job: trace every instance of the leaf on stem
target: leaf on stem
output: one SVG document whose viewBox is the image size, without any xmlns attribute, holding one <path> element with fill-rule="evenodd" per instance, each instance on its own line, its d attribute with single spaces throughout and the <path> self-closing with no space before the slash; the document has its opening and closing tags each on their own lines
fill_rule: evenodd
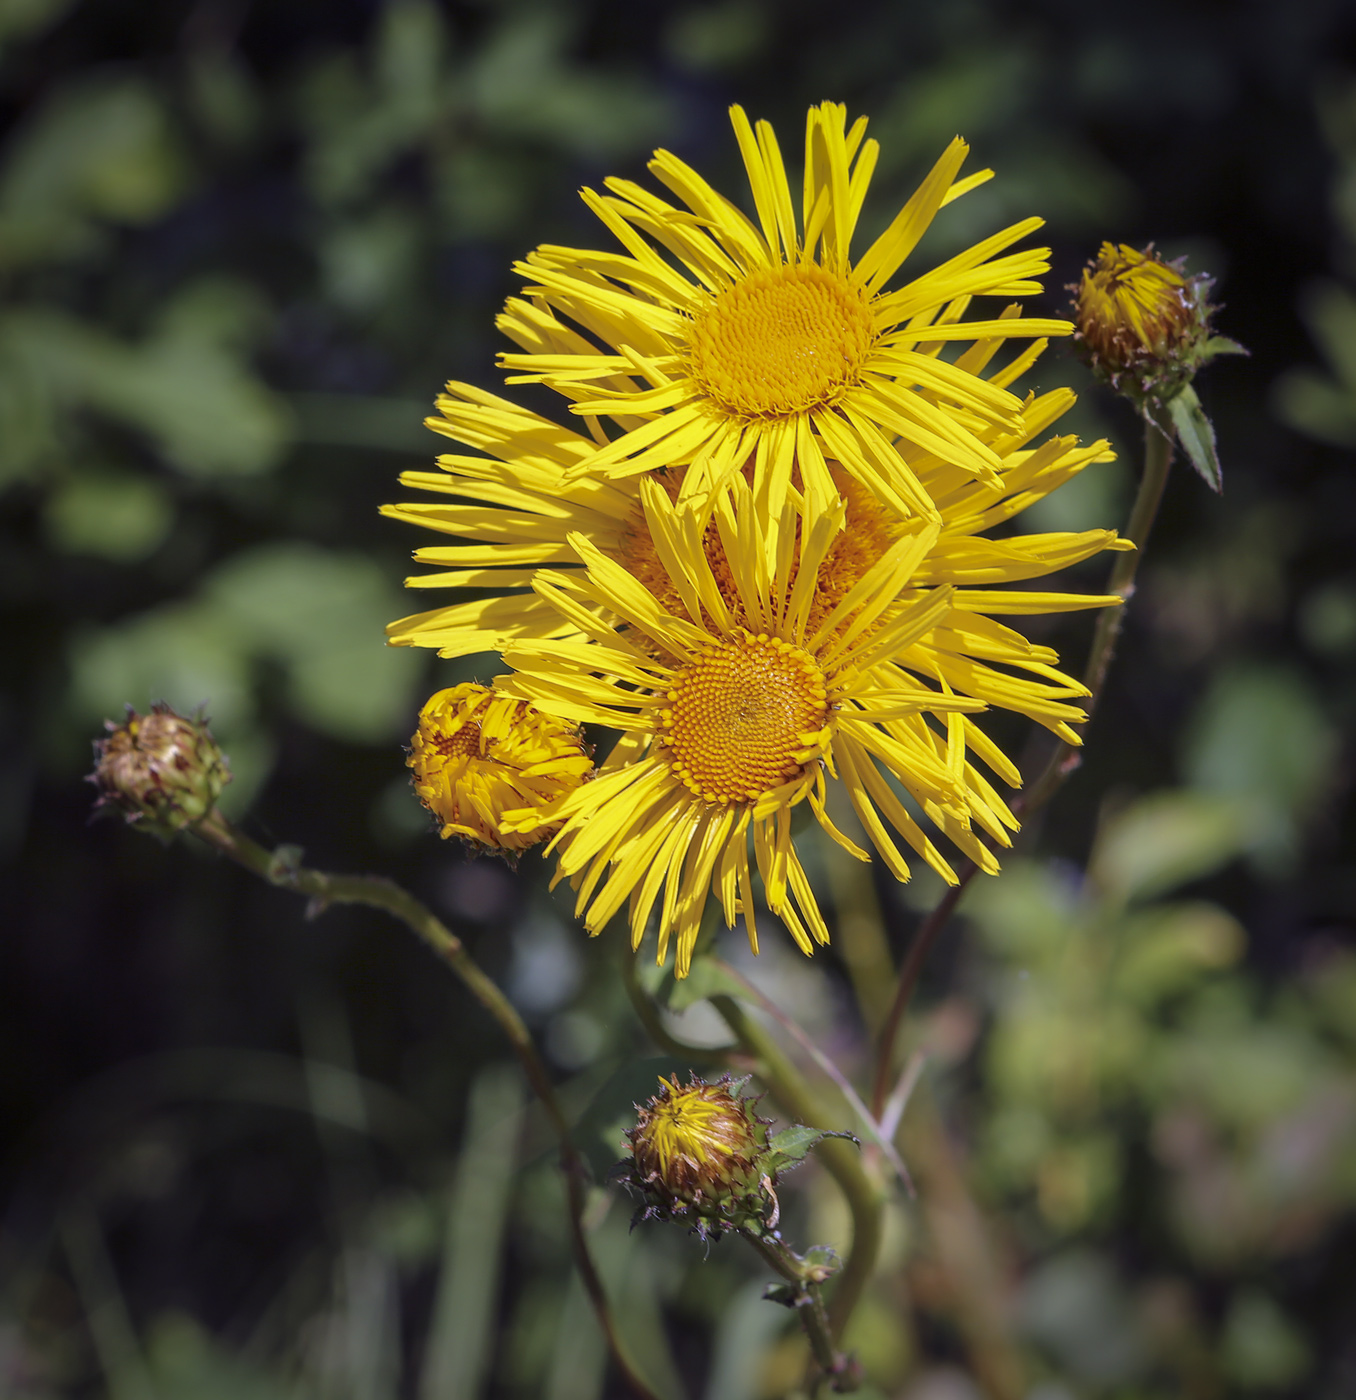
<svg viewBox="0 0 1356 1400">
<path fill-rule="evenodd" d="M 1194 388 L 1186 386 L 1167 405 L 1178 440 L 1202 479 L 1217 493 L 1222 491 L 1222 476 L 1212 424 L 1206 415 Z"/>
<path fill-rule="evenodd" d="M 857 1144 L 859 1140 L 847 1132 L 830 1131 L 803 1125 L 794 1125 L 771 1136 L 769 1140 L 769 1152 L 765 1162 L 768 1172 L 787 1170 L 799 1164 L 816 1144 L 826 1138 L 845 1138 Z"/>
</svg>

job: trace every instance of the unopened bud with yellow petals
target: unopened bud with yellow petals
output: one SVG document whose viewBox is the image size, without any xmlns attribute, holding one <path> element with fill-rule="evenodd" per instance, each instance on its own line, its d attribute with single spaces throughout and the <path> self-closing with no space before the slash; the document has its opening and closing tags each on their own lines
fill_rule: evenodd
<svg viewBox="0 0 1356 1400">
<path fill-rule="evenodd" d="M 546 840 L 561 824 L 551 816 L 552 807 L 592 775 L 593 765 L 579 730 L 527 702 L 502 695 L 492 687 L 466 683 L 437 692 L 423 707 L 407 760 L 416 793 L 438 822 L 442 837 L 457 836 L 483 850 L 514 854 Z"/>
<path fill-rule="evenodd" d="M 643 1218 L 690 1218 L 699 1234 L 719 1236 L 723 1227 L 761 1220 L 775 1207 L 775 1170 L 769 1155 L 768 1123 L 754 1113 L 754 1101 L 737 1094 L 739 1084 L 726 1075 L 717 1083 L 706 1083 L 694 1076 L 686 1086 L 660 1077 L 660 1092 L 639 1109 L 636 1126 L 627 1131 L 632 1157 L 627 1174 L 628 1183 L 644 1201 Z"/>
<path fill-rule="evenodd" d="M 1208 335 L 1211 307 L 1206 296 L 1211 280 L 1205 276 L 1187 277 L 1181 260 L 1169 262 L 1146 250 L 1104 242 L 1096 259 L 1087 265 L 1075 293 L 1076 338 L 1091 366 L 1115 388 L 1137 398 L 1157 397 L 1164 402 L 1194 374 L 1200 349 Z"/>
<path fill-rule="evenodd" d="M 1075 340 L 1094 372 L 1180 443 L 1201 475 L 1217 491 L 1222 485 L 1213 429 L 1191 385 L 1199 370 L 1217 355 L 1247 353 L 1235 341 L 1212 333 L 1211 319 L 1218 308 L 1209 301 L 1210 276 L 1186 273 L 1184 259 L 1169 261 L 1158 256 L 1151 245 L 1144 250 L 1104 242 L 1097 257 L 1086 266 L 1080 283 L 1069 288 L 1075 293 Z"/>
</svg>

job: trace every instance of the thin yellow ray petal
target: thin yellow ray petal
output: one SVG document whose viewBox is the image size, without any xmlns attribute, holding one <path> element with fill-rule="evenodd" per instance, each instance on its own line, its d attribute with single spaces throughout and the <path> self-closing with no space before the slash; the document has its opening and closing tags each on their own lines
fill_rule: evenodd
<svg viewBox="0 0 1356 1400">
<path fill-rule="evenodd" d="M 1119 595 L 1089 595 L 1066 593 L 1046 593 L 1022 591 L 997 591 L 964 589 L 957 592 L 955 605 L 959 610 L 1006 615 L 1030 615 L 1054 612 L 1071 611 L 1122 605 L 1125 599 Z"/>
<path fill-rule="evenodd" d="M 764 164 L 771 184 L 777 225 L 780 235 L 785 258 L 788 263 L 795 261 L 798 253 L 798 242 L 795 216 L 785 166 L 775 133 L 770 123 L 761 119 L 755 127 Z"/>
<path fill-rule="evenodd" d="M 774 192 L 758 141 L 743 108 L 737 104 L 730 107 L 729 112 L 736 139 L 746 171 L 770 261 L 776 260 L 778 253 L 778 228 Z"/>
<path fill-rule="evenodd" d="M 990 169 L 983 169 L 953 183 L 941 201 L 943 207 L 991 180 L 994 176 L 994 171 Z"/>
<path fill-rule="evenodd" d="M 925 522 L 910 535 L 899 540 L 861 577 L 828 614 L 806 644 L 807 650 L 817 651 L 821 643 L 849 619 L 853 619 L 851 630 L 841 638 L 826 656 L 838 653 L 866 628 L 872 626 L 884 610 L 892 606 L 900 591 L 911 579 L 919 563 L 932 547 L 939 535 L 939 525 Z"/>
<path fill-rule="evenodd" d="M 678 801 L 671 810 L 671 825 L 663 843 L 639 887 L 632 913 L 631 934 L 633 950 L 639 947 L 661 884 L 681 852 L 685 852 L 698 820 L 698 810 L 691 801 Z"/>
<path fill-rule="evenodd" d="M 968 145 L 958 137 L 953 140 L 927 176 L 887 228 L 856 263 L 853 273 L 854 279 L 865 284 L 872 295 L 891 277 L 913 250 L 932 221 L 968 152 Z"/>
</svg>

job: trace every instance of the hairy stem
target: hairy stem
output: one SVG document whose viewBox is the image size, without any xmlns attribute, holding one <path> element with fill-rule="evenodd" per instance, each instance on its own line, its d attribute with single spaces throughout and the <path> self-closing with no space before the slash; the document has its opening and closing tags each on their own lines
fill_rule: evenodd
<svg viewBox="0 0 1356 1400">
<path fill-rule="evenodd" d="M 658 1399 L 635 1365 L 617 1331 L 602 1281 L 590 1252 L 583 1225 L 586 1172 L 548 1074 L 524 1022 L 503 992 L 470 956 L 463 943 L 424 904 L 385 876 L 336 875 L 300 866 L 300 850 L 286 846 L 271 852 L 235 829 L 218 811 L 214 810 L 192 829 L 200 838 L 269 883 L 309 897 L 308 913 L 319 913 L 332 904 L 358 904 L 385 910 L 415 932 L 452 970 L 501 1027 L 545 1109 L 559 1142 L 561 1163 L 567 1187 L 572 1243 L 576 1264 L 615 1363 L 632 1392 L 642 1400 Z"/>
<path fill-rule="evenodd" d="M 774 1232 L 763 1232 L 742 1228 L 738 1231 L 771 1267 L 793 1286 L 789 1305 L 795 1308 L 810 1345 L 816 1366 L 837 1393 L 857 1389 L 860 1376 L 850 1357 L 836 1348 L 815 1267 L 799 1256 Z"/>
</svg>

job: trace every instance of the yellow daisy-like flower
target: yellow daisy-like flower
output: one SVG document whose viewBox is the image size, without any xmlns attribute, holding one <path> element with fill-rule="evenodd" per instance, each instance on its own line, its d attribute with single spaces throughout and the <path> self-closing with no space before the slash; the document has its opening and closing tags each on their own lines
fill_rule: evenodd
<svg viewBox="0 0 1356 1400">
<path fill-rule="evenodd" d="M 862 493 L 856 530 L 847 530 L 847 500 L 821 511 L 792 488 L 779 518 L 767 519 L 742 473 L 703 510 L 677 504 L 656 481 L 640 483 L 645 529 L 663 585 L 658 593 L 580 533 L 569 537 L 582 571 L 540 570 L 533 586 L 578 632 L 574 637 L 522 639 L 507 648 L 505 689 L 567 719 L 620 731 L 621 737 L 595 780 L 558 803 L 558 874 L 578 886 L 577 912 L 595 935 L 629 902 L 631 939 L 637 947 L 658 903 L 658 959 L 677 935 L 677 975 L 686 976 L 708 892 L 720 899 L 728 926 L 741 914 L 757 949 L 749 838 L 767 902 L 806 953 L 829 935 L 791 839 L 791 810 L 806 799 L 827 834 L 863 861 L 870 856 L 835 826 L 826 809 L 826 773 L 840 778 L 869 840 L 898 879 L 910 877 L 896 835 L 952 883 L 957 876 L 888 781 L 899 783 L 928 821 L 987 872 L 998 864 L 974 828 L 1005 846 L 1016 821 L 971 756 L 1011 784 L 1020 781 L 1015 767 L 967 716 L 991 703 L 1022 711 L 1074 743 L 1082 711 L 1068 702 L 1087 691 L 1054 668 L 1055 656 L 986 616 L 1108 605 L 1119 598 L 955 587 L 1038 575 L 1113 544 L 1112 531 L 988 542 L 967 533 L 1004 517 L 1069 445 L 1058 441 L 1010 466 L 1013 497 L 970 476 L 947 506 L 955 527 L 893 516 Z M 853 578 L 835 583 L 828 606 L 821 584 L 837 561 Z M 834 552 L 853 537 L 877 542 L 847 558 Z"/>
<path fill-rule="evenodd" d="M 438 691 L 423 707 L 407 761 L 417 794 L 439 823 L 441 837 L 458 836 L 480 849 L 516 853 L 539 843 L 559 828 L 559 821 L 543 817 L 546 808 L 578 788 L 594 768 L 577 729 L 525 702 L 472 682 Z M 513 830 L 503 826 L 503 815 L 512 809 L 516 819 Z"/>
<path fill-rule="evenodd" d="M 570 475 L 571 469 L 587 459 L 595 446 L 591 440 L 470 385 L 451 383 L 437 401 L 440 414 L 425 421 L 431 429 L 491 455 L 448 454 L 438 458 L 439 472 L 406 471 L 400 478 L 405 486 L 456 499 L 457 504 L 411 503 L 381 507 L 384 515 L 469 542 L 425 547 L 415 551 L 415 562 L 437 566 L 439 571 L 406 579 L 407 586 L 419 589 L 485 590 L 489 595 L 400 619 L 386 628 L 392 644 L 436 647 L 444 658 L 498 650 L 523 635 L 565 635 L 575 630 L 529 589 L 538 566 L 577 564 L 566 536 L 578 531 L 609 552 L 618 553 L 639 510 L 635 484 Z"/>
<path fill-rule="evenodd" d="M 514 382 L 542 382 L 569 398 L 597 442 L 588 460 L 570 469 L 619 477 L 686 464 L 685 494 L 698 499 L 752 461 L 756 494 L 775 516 L 794 474 L 816 506 L 832 501 L 831 459 L 900 514 L 937 518 L 937 508 L 920 480 L 921 465 L 935 458 L 992 484 L 1000 464 L 986 436 L 1016 427 L 1021 401 L 934 353 L 942 342 L 1069 333 L 1069 322 L 1043 319 L 961 320 L 973 296 L 1018 296 L 1040 291 L 1049 250 L 1004 252 L 1043 223 L 1025 219 L 892 290 L 888 287 L 942 206 L 991 177 L 990 170 L 958 179 L 968 148 L 958 137 L 882 234 L 854 260 L 850 249 L 879 151 L 860 118 L 848 130 L 844 106 L 827 103 L 809 110 L 799 218 L 775 134 L 765 121 L 753 128 L 739 106 L 730 111 L 757 213 L 756 224 L 673 154 L 659 150 L 649 168 L 686 206 L 673 205 L 628 180 L 609 179 L 607 196 L 585 189 L 582 198 L 622 245 L 624 253 L 542 246 L 517 268 L 533 282 L 507 307 L 498 324 L 523 350 L 501 357 Z"/>
<path fill-rule="evenodd" d="M 530 588 L 538 567 L 579 567 L 568 536 L 578 532 L 667 600 L 664 566 L 655 552 L 639 501 L 639 477 L 610 480 L 574 474 L 596 447 L 590 439 L 472 386 L 449 383 L 428 426 L 487 455 L 451 454 L 439 457 L 437 472 L 410 471 L 401 476 L 402 484 L 453 500 L 384 506 L 383 514 L 459 540 L 417 549 L 414 559 L 437 570 L 406 579 L 408 587 L 431 591 L 476 589 L 480 596 L 399 619 L 387 628 L 392 644 L 434 647 L 445 657 L 500 650 L 518 638 L 568 636 L 577 630 Z M 1081 448 L 1072 437 L 1055 438 L 1033 454 L 1030 444 L 1073 404 L 1073 392 L 1063 388 L 1023 402 L 1011 431 L 974 424 L 1000 467 L 994 478 L 980 478 L 937 457 L 917 457 L 915 465 L 922 485 L 945 518 L 932 567 L 936 581 L 945 581 L 947 567 L 959 570 L 956 581 L 998 583 L 1041 576 L 1102 548 L 1110 533 L 1057 534 L 1001 543 L 975 539 L 976 533 L 1009 518 L 1092 463 L 1110 459 L 1104 441 Z M 832 605 L 893 542 L 900 517 L 832 461 L 824 464 L 832 489 L 845 502 L 847 530 L 832 546 L 821 572 L 819 605 Z M 1007 343 L 1001 334 L 978 341 L 956 360 L 959 370 L 1005 391 L 1031 366 L 1046 342 L 1037 341 L 996 370 L 990 370 Z M 656 475 L 674 499 L 687 498 L 692 469 L 681 467 Z M 1020 307 L 1008 306 L 997 324 L 1020 322 Z M 799 490 L 803 480 L 796 470 L 791 485 Z"/>
</svg>

